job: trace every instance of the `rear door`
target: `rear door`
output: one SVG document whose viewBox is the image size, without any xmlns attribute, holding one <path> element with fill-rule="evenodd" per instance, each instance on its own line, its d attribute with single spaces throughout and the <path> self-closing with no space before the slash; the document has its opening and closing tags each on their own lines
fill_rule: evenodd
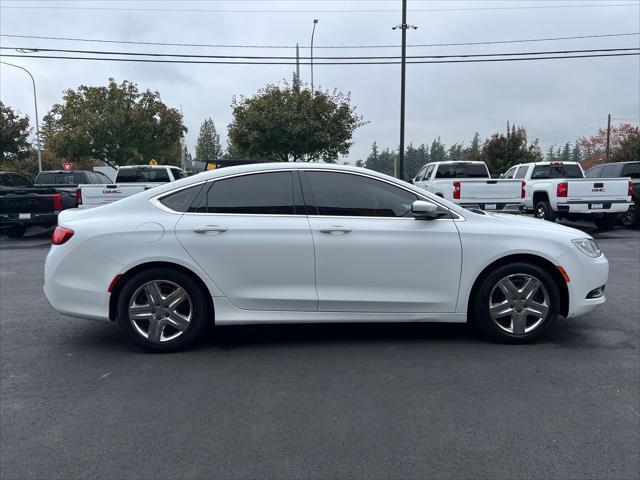
<svg viewBox="0 0 640 480">
<path fill-rule="evenodd" d="M 316 311 L 318 302 L 315 285 L 314 247 L 302 199 L 301 187 L 296 171 L 273 171 L 232 176 L 207 183 L 189 209 L 181 218 L 176 227 L 176 234 L 180 243 L 234 305 L 241 309 L 262 310 Z"/>
<path fill-rule="evenodd" d="M 420 313 L 446 313 L 455 311 L 462 261 L 460 240 L 455 223 L 449 216 L 435 220 L 416 220 L 411 213 L 412 203 L 419 198 L 415 193 L 385 181 L 362 174 L 322 170 L 311 170 L 304 173 L 305 200 L 311 203 L 309 220 L 315 248 L 316 280 L 320 311 Z"/>
</svg>

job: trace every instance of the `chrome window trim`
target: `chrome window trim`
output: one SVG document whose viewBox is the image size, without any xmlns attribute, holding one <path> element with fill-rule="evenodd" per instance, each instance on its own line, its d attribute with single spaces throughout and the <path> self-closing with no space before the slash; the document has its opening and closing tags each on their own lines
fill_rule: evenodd
<svg viewBox="0 0 640 480">
<path fill-rule="evenodd" d="M 464 217 L 452 210 L 448 207 L 430 198 L 403 186 L 374 175 L 370 175 L 365 172 L 357 172 L 328 168 L 320 168 L 306 167 L 304 168 L 279 168 L 248 172 L 244 172 L 226 175 L 198 182 L 181 187 L 162 193 L 150 198 L 149 201 L 153 206 L 168 213 L 182 215 L 201 215 L 265 217 L 303 217 L 326 218 L 351 218 L 356 219 L 360 218 L 404 220 L 408 219 L 415 220 L 415 217 L 391 217 L 361 216 L 340 216 L 293 214 L 258 214 L 236 213 L 211 213 L 189 212 L 178 212 L 167 207 L 160 202 L 161 199 L 167 196 L 192 187 L 206 183 L 212 183 L 220 180 L 243 176 L 265 173 L 302 171 L 307 172 L 307 171 L 341 173 L 360 176 L 383 182 L 406 191 L 417 196 L 420 199 L 431 202 L 448 211 L 451 217 L 446 218 L 439 218 L 434 220 L 458 220 L 465 221 Z"/>
</svg>

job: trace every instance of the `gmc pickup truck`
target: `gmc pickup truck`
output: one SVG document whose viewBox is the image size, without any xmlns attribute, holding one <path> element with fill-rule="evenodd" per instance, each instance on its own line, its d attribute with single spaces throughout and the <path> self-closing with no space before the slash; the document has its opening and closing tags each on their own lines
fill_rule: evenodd
<svg viewBox="0 0 640 480">
<path fill-rule="evenodd" d="M 619 215 L 626 212 L 631 204 L 632 184 L 629 178 L 584 178 L 584 172 L 578 162 L 554 162 L 539 162 L 516 165 L 505 173 L 503 177 L 519 179 L 525 182 L 525 191 L 524 206 L 526 211 L 531 212 L 538 218 L 551 221 L 561 218 L 572 220 L 586 219 L 594 222 L 599 229 L 611 229 L 618 220 Z"/>
<path fill-rule="evenodd" d="M 502 180 L 492 179 L 485 163 L 474 161 L 451 161 L 449 162 L 434 162 L 426 164 L 418 173 L 412 181 L 415 185 L 467 208 L 508 212 L 518 212 L 523 204 L 524 195 L 523 182 L 518 180 Z"/>
<path fill-rule="evenodd" d="M 141 192 L 162 184 L 186 177 L 186 173 L 180 168 L 172 166 L 161 166 L 142 165 L 138 166 L 125 166 L 118 168 L 114 183 L 79 185 L 76 194 L 79 208 L 91 208 L 108 204 L 121 199 Z"/>
<path fill-rule="evenodd" d="M 613 162 L 594 166 L 585 173 L 586 178 L 612 178 L 616 177 L 620 178 L 630 178 L 632 185 L 632 199 L 633 203 L 629 205 L 627 212 L 622 214 L 619 220 L 621 224 L 628 228 L 640 228 L 640 161 L 635 161 L 631 162 Z"/>
</svg>

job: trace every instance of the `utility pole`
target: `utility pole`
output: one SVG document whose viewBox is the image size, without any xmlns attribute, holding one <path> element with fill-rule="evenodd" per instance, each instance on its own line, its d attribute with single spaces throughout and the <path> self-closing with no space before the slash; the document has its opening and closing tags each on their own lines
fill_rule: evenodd
<svg viewBox="0 0 640 480">
<path fill-rule="evenodd" d="M 310 50 L 311 84 L 311 96 L 313 100 L 314 92 L 314 81 L 313 58 L 313 51 L 314 35 L 316 26 L 318 22 L 318 19 L 314 19 L 313 22 L 313 28 L 312 32 Z"/>
<path fill-rule="evenodd" d="M 608 114 L 607 130 L 606 145 L 605 158 L 605 162 L 609 162 L 610 145 L 611 127 L 611 114 Z"/>
<path fill-rule="evenodd" d="M 394 30 L 400 28 L 402 32 L 401 63 L 401 87 L 400 110 L 400 142 L 398 162 L 396 170 L 396 177 L 402 180 L 404 176 L 404 156 L 405 118 L 405 95 L 406 73 L 406 32 L 408 28 L 417 29 L 417 27 L 412 25 L 407 25 L 407 0 L 402 0 L 402 24 L 393 27 Z"/>
<path fill-rule="evenodd" d="M 42 170 L 42 161 L 41 144 L 39 124 L 36 91 L 36 86 L 34 78 L 30 72 L 25 68 L 21 66 L 10 63 L 4 62 L 0 62 L 5 65 L 12 66 L 20 69 L 24 71 L 28 74 L 31 79 L 33 86 L 34 104 L 35 112 L 36 134 L 37 155 L 38 161 L 38 171 L 41 172 Z"/>
<path fill-rule="evenodd" d="M 300 73 L 299 66 L 300 68 L 299 61 L 299 46 L 297 42 L 296 44 L 296 76 L 299 83 L 300 81 Z"/>
</svg>

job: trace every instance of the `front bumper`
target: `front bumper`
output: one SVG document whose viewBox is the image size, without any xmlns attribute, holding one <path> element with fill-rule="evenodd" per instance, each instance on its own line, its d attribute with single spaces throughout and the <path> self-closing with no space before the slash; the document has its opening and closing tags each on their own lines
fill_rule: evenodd
<svg viewBox="0 0 640 480">
<path fill-rule="evenodd" d="M 567 285 L 569 294 L 569 309 L 567 318 L 577 317 L 589 313 L 607 300 L 604 294 L 596 298 L 587 298 L 591 292 L 606 285 L 608 279 L 609 269 L 609 263 L 604 254 L 597 258 L 591 258 L 579 252 L 571 252 L 569 255 L 574 258 L 567 258 L 566 262 L 560 263 L 568 273 L 570 280 Z M 579 260 L 576 261 L 577 254 Z"/>
</svg>

